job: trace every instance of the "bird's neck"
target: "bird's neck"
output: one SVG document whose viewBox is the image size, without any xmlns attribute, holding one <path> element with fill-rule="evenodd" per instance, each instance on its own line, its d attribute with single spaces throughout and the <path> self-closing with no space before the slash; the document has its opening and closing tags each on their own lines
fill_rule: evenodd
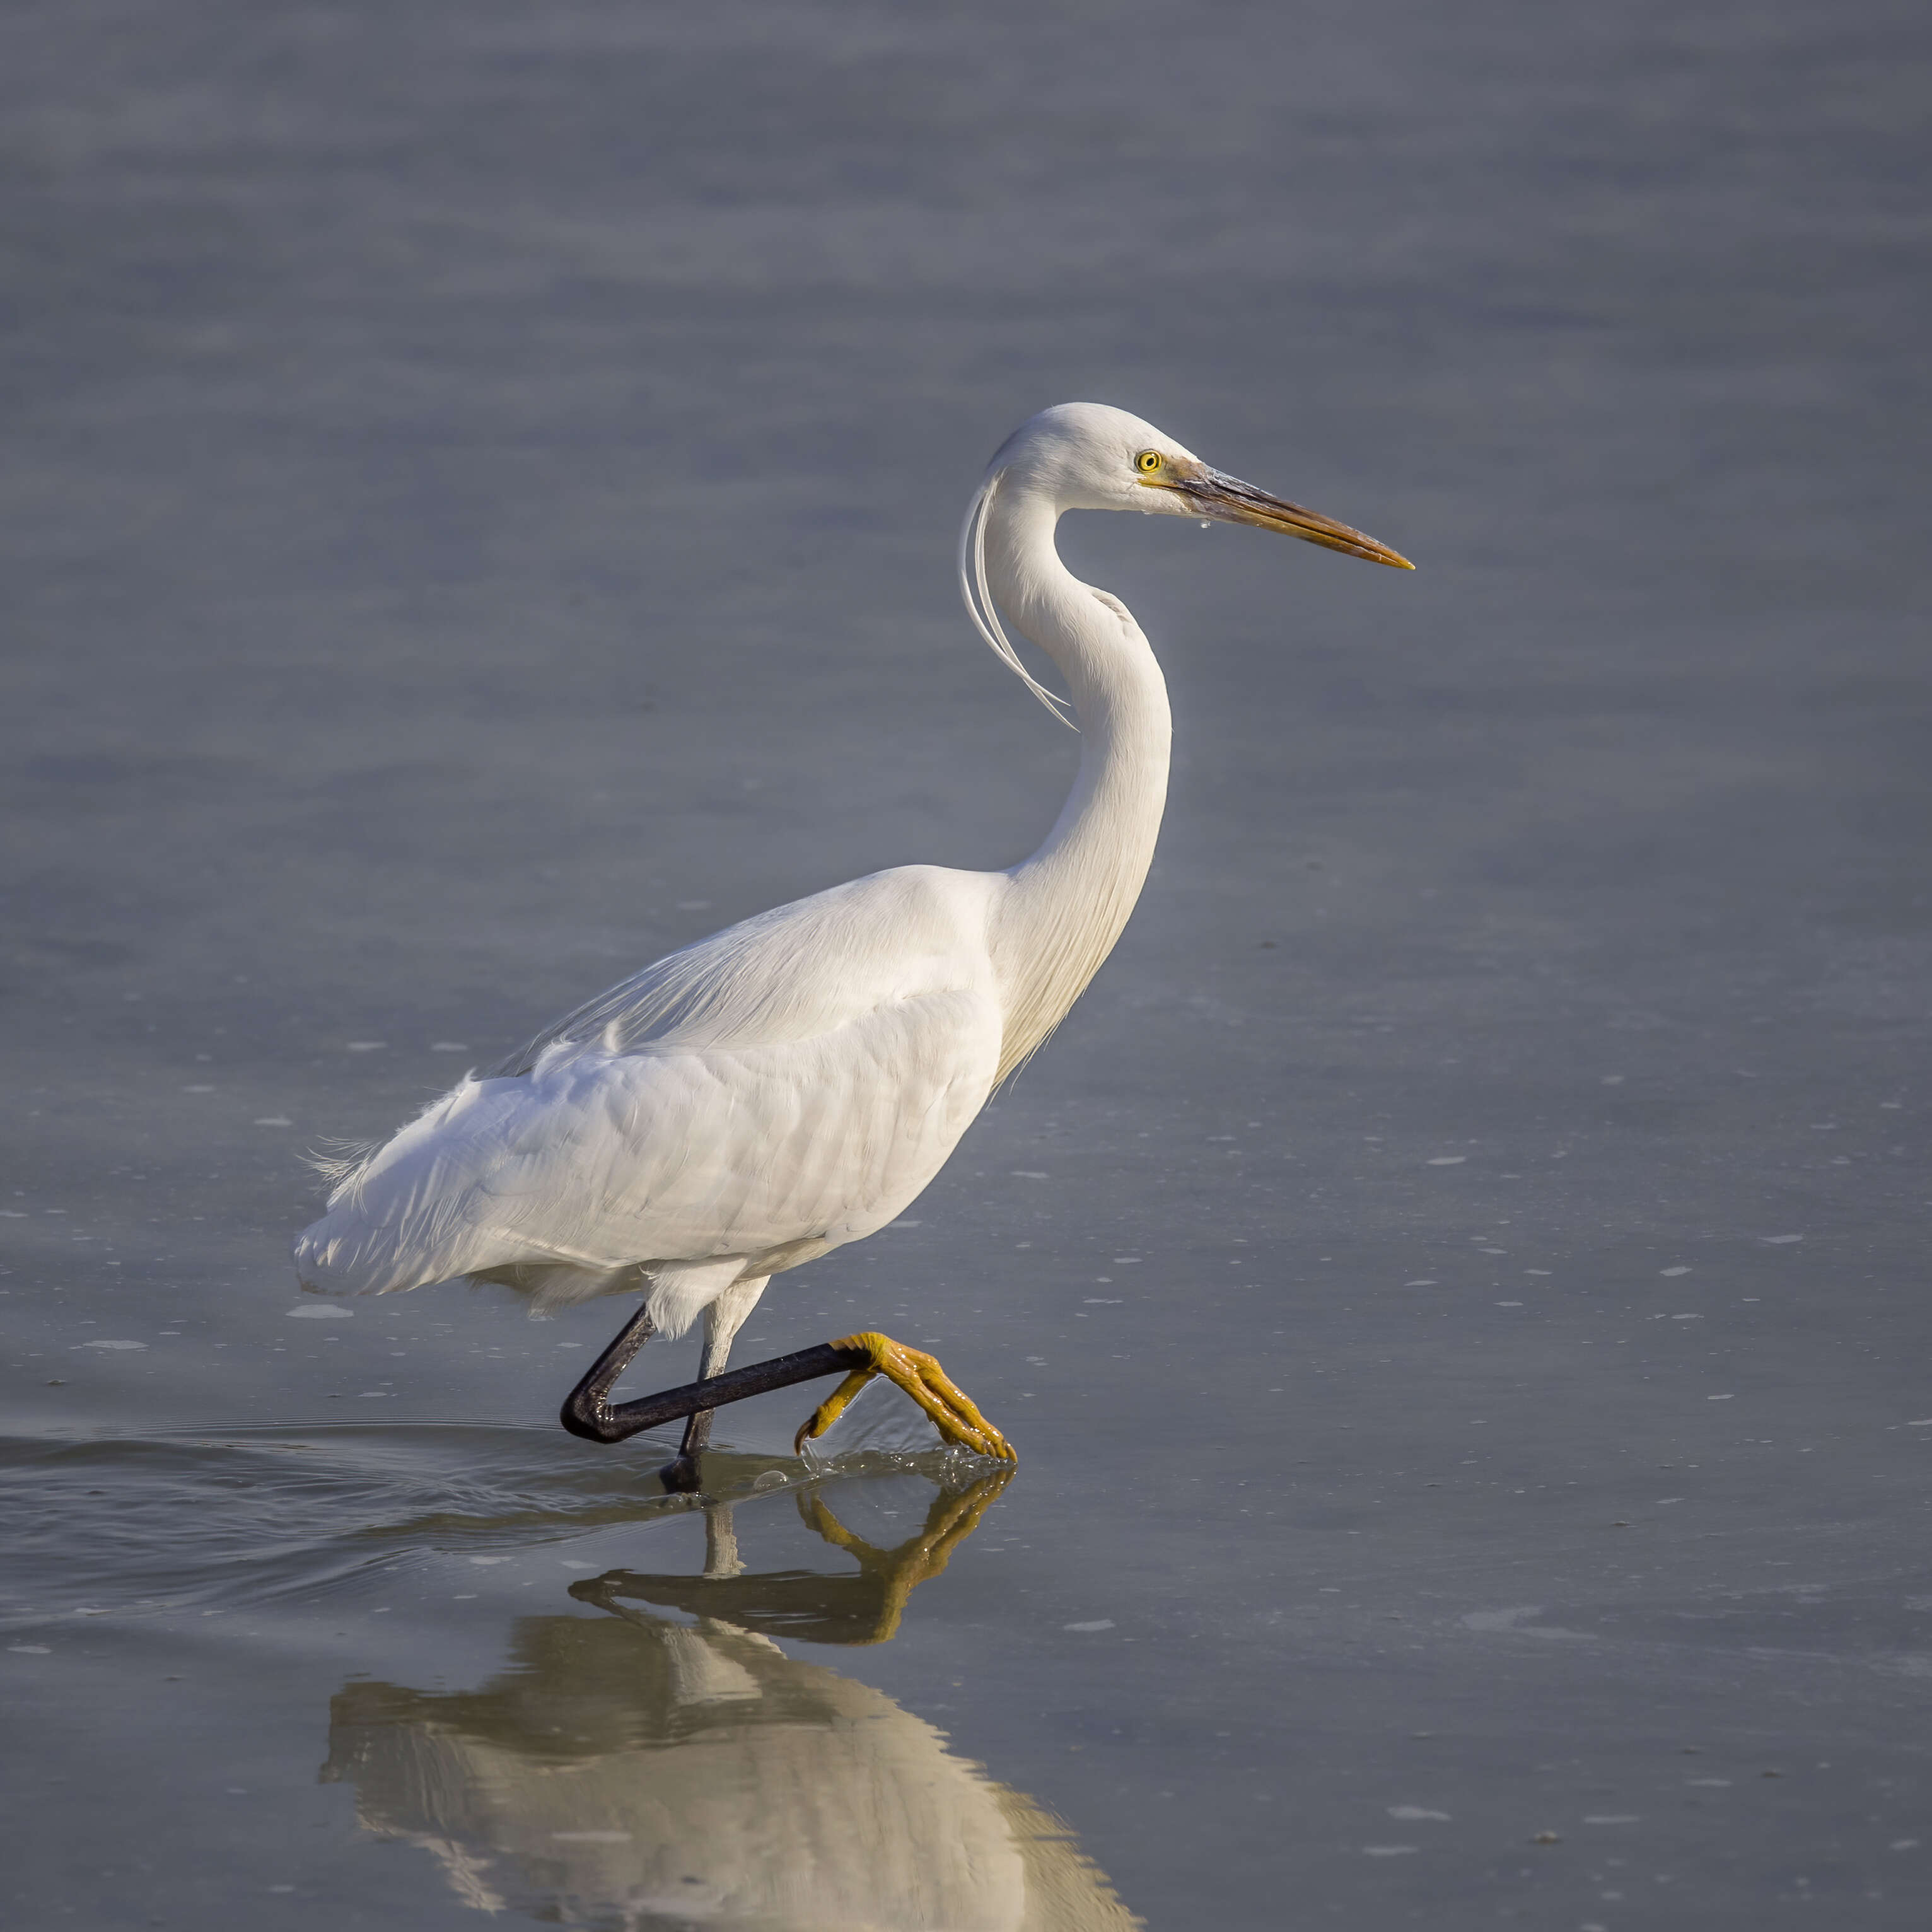
<svg viewBox="0 0 1932 1932">
<path fill-rule="evenodd" d="M 1056 664 L 1072 698 L 1082 740 L 1078 776 L 1051 833 L 1034 855 L 1010 871 L 993 933 L 994 964 L 1002 980 L 1007 1016 L 1000 1077 L 1031 1054 L 1058 1024 L 1112 949 L 1140 893 L 1153 856 L 1166 800 L 1172 722 L 1164 680 L 1148 643 L 1123 605 L 1078 580 L 1060 562 L 1053 540 L 1058 508 L 1042 494 L 1002 485 L 987 513 L 986 551 L 988 585 L 1003 613 Z"/>
</svg>

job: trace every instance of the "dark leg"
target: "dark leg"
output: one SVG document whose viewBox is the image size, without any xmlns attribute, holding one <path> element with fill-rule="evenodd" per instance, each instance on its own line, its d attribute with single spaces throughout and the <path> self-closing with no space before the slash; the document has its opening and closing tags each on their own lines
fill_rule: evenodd
<svg viewBox="0 0 1932 1932">
<path fill-rule="evenodd" d="M 678 1452 L 674 1458 L 657 1472 L 668 1492 L 694 1493 L 701 1487 L 700 1461 L 700 1453 L 708 1446 L 714 1412 L 708 1408 L 696 1412 L 688 1419 Z"/>
<path fill-rule="evenodd" d="M 710 1381 L 726 1369 L 735 1336 L 760 1299 L 769 1278 L 760 1276 L 737 1282 L 718 1295 L 705 1310 L 705 1337 L 700 1368 L 700 1380 Z M 710 1440 L 714 1412 L 706 1408 L 688 1418 L 678 1454 L 658 1472 L 668 1490 L 691 1494 L 701 1488 L 700 1459 Z"/>
<path fill-rule="evenodd" d="M 559 1418 L 566 1430 L 583 1438 L 610 1444 L 620 1441 L 635 1430 L 622 1426 L 606 1399 L 611 1388 L 656 1331 L 646 1306 L 640 1306 L 568 1397 Z"/>
<path fill-rule="evenodd" d="M 795 1383 L 852 1371 L 865 1359 L 858 1352 L 826 1344 L 633 1401 L 614 1404 L 608 1400 L 609 1391 L 655 1331 L 646 1309 L 640 1309 L 567 1398 L 559 1418 L 564 1429 L 581 1438 L 611 1444 L 650 1428 Z"/>
<path fill-rule="evenodd" d="M 1012 1460 L 1012 1448 L 947 1378 L 934 1359 L 871 1330 L 630 1402 L 612 1404 L 609 1391 L 654 1331 L 646 1308 L 638 1310 L 566 1400 L 560 1417 L 566 1431 L 588 1440 L 610 1444 L 673 1419 L 696 1417 L 732 1402 L 822 1376 L 842 1373 L 847 1378 L 800 1430 L 795 1448 L 824 1432 L 866 1382 L 884 1374 L 926 1411 L 946 1440 L 1001 1460 Z"/>
</svg>

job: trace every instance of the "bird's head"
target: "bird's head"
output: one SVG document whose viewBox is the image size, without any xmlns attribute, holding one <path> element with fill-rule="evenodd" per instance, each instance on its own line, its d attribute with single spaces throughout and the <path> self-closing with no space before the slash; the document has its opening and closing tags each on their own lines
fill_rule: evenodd
<svg viewBox="0 0 1932 1932">
<path fill-rule="evenodd" d="M 1048 495 L 1058 509 L 1106 509 L 1204 518 L 1274 530 L 1354 556 L 1405 569 L 1414 567 L 1396 551 L 1363 532 L 1216 470 L 1172 437 L 1130 412 L 1106 405 L 1076 402 L 1048 407 L 1021 426 L 996 454 L 988 471 Z"/>
</svg>

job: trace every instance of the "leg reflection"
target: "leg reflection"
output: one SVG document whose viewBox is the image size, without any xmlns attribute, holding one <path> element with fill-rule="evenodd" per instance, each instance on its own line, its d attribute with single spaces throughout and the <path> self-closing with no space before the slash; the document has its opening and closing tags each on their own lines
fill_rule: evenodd
<svg viewBox="0 0 1932 1932">
<path fill-rule="evenodd" d="M 326 1779 L 352 1784 L 364 1829 L 420 1846 L 440 1862 L 456 1896 L 482 1912 L 514 1911 L 541 1922 L 850 1931 L 859 1924 L 990 1932 L 1129 1932 L 1138 1924 L 1056 1819 L 950 1750 L 940 1732 L 878 1691 L 781 1649 L 774 1631 L 848 1643 L 880 1641 L 918 1582 L 937 1575 L 997 1496 L 1005 1471 L 967 1490 L 935 1496 L 920 1534 L 889 1550 L 852 1534 L 820 1495 L 800 1503 L 812 1527 L 860 1565 L 856 1578 L 748 1567 L 729 1507 L 708 1510 L 706 1574 L 680 1579 L 620 1572 L 572 1588 L 572 1596 L 615 1614 L 531 1616 L 515 1624 L 509 1666 L 476 1690 L 447 1692 L 356 1681 L 334 1699 Z M 653 1613 L 648 1604 L 696 1615 L 695 1624 Z"/>
<path fill-rule="evenodd" d="M 730 1505 L 706 1502 L 707 1547 L 713 1557 L 728 1545 L 734 1568 L 714 1570 L 710 1560 L 703 1576 L 622 1570 L 573 1584 L 571 1594 L 620 1615 L 626 1602 L 640 1603 L 725 1622 L 770 1636 L 826 1644 L 865 1645 L 888 1642 L 897 1631 L 910 1591 L 944 1570 L 952 1553 L 974 1531 L 1015 1473 L 1010 1466 L 986 1472 L 963 1490 L 938 1489 L 920 1532 L 896 1546 L 882 1548 L 850 1532 L 835 1516 L 818 1485 L 796 1492 L 801 1519 L 827 1543 L 855 1558 L 858 1571 L 825 1574 L 794 1569 L 751 1574 L 737 1562 Z"/>
</svg>

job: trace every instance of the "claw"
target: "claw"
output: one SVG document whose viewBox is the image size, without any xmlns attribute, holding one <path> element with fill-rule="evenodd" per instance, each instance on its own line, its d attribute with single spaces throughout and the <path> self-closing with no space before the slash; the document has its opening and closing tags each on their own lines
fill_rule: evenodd
<svg viewBox="0 0 1932 1932">
<path fill-rule="evenodd" d="M 1016 1460 L 1014 1451 L 1003 1435 L 983 1417 L 970 1399 L 951 1381 L 935 1358 L 874 1331 L 866 1331 L 835 1341 L 833 1348 L 863 1356 L 864 1360 L 813 1413 L 795 1436 L 794 1453 L 802 1453 L 805 1442 L 821 1436 L 862 1388 L 876 1376 L 883 1375 L 914 1400 L 932 1420 L 944 1439 L 985 1456 L 1006 1461 Z"/>
</svg>

